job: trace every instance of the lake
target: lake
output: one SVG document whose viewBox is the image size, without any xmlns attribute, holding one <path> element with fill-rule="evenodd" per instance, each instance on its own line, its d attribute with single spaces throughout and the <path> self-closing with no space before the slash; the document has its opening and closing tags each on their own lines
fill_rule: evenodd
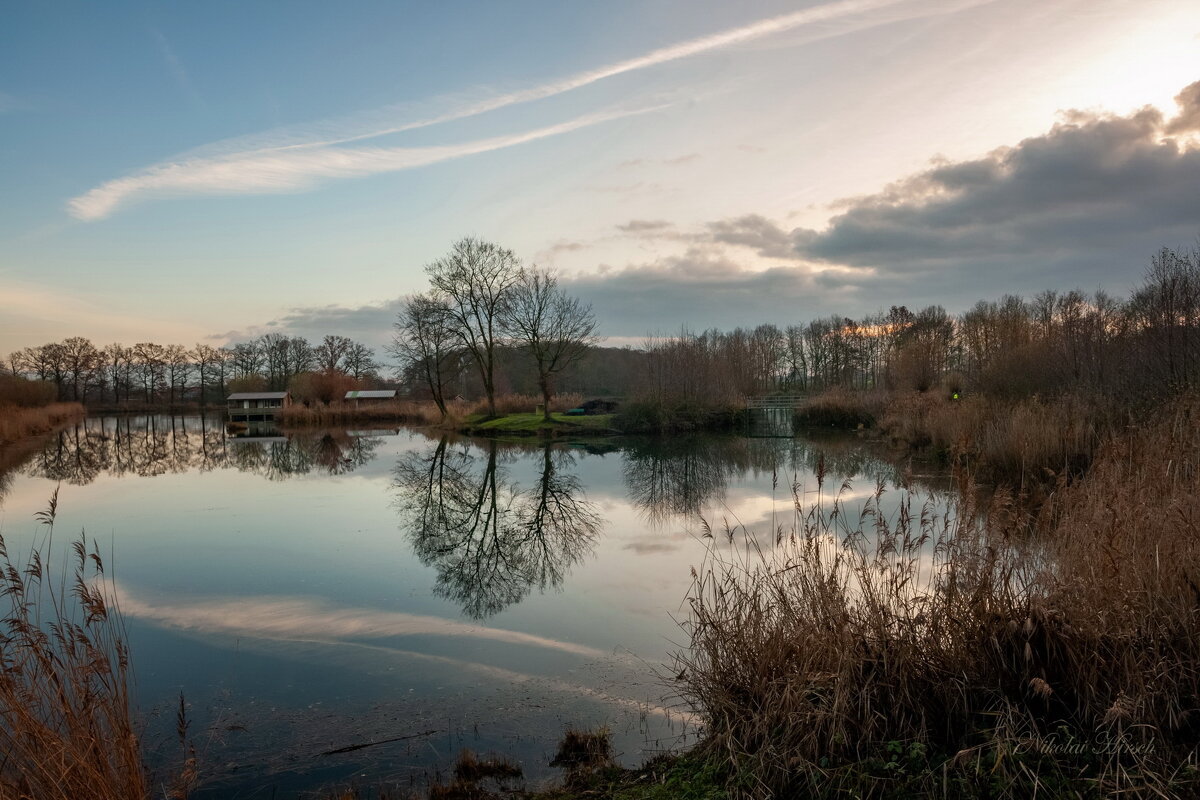
<svg viewBox="0 0 1200 800">
<path fill-rule="evenodd" d="M 55 552 L 83 529 L 105 552 L 124 614 L 149 756 L 157 766 L 176 762 L 180 750 L 173 734 L 180 691 L 187 701 L 204 784 L 197 797 L 264 797 L 340 783 L 421 782 L 445 772 L 461 748 L 502 753 L 522 762 L 527 778 L 545 780 L 557 741 L 566 728 L 608 726 L 621 761 L 631 765 L 658 751 L 686 745 L 698 735 L 696 720 L 671 688 L 672 653 L 686 645 L 687 594 L 710 548 L 768 547 L 793 518 L 793 488 L 806 503 L 816 497 L 818 463 L 825 472 L 826 496 L 850 479 L 846 506 L 902 479 L 897 466 L 855 436 L 825 439 L 698 436 L 546 443 L 465 439 L 412 429 L 281 432 L 259 429 L 235 438 L 215 416 L 91 418 L 48 439 L 0 481 L 0 526 L 13 554 L 24 554 L 46 534 L 34 517 L 60 485 Z M 920 493 L 944 490 L 945 479 L 933 474 Z M 885 496 L 884 513 L 905 495 L 898 489 Z"/>
</svg>

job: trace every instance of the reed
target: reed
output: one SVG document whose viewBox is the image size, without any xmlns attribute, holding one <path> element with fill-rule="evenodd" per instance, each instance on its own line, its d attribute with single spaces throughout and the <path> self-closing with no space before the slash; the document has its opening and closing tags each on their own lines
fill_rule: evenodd
<svg viewBox="0 0 1200 800">
<path fill-rule="evenodd" d="M 432 425 L 440 421 L 441 416 L 434 404 L 402 400 L 357 405 L 340 402 L 324 405 L 314 405 L 310 407 L 295 405 L 281 410 L 277 416 L 277 422 L 283 427 L 315 427 L 367 423 Z"/>
<path fill-rule="evenodd" d="M 312 406 L 294 405 L 281 410 L 277 417 L 278 424 L 287 427 L 309 427 L 368 423 L 430 425 L 458 425 L 471 416 L 486 415 L 488 410 L 486 399 L 473 401 L 450 401 L 447 408 L 447 414 L 444 419 L 435 404 L 430 401 L 399 400 L 356 405 L 343 402 Z M 540 396 L 509 394 L 496 397 L 496 411 L 499 416 L 517 413 L 533 413 L 542 400 Z M 577 394 L 560 394 L 552 399 L 550 411 L 558 412 L 577 407 L 582 401 L 582 396 Z"/>
<path fill-rule="evenodd" d="M 31 407 L 7 406 L 0 407 L 0 447 L 6 446 L 26 438 L 52 432 L 62 426 L 84 418 L 87 414 L 85 409 L 80 403 L 52 403 L 47 405 Z"/>
<path fill-rule="evenodd" d="M 977 481 L 1007 484 L 1022 489 L 1053 483 L 1060 477 L 1079 478 L 1088 467 L 1102 443 L 1124 422 L 1112 408 L 1098 401 L 1069 396 L 1045 400 L 1034 397 L 1015 401 L 1000 400 L 974 394 L 958 401 L 939 393 L 894 395 L 878 426 L 894 443 L 916 450 L 928 450 L 948 461 L 969 469 Z"/>
<path fill-rule="evenodd" d="M 1065 478 L 1033 518 L 1004 489 L 994 493 L 987 509 L 978 507 L 970 490 L 946 516 L 906 496 L 891 517 L 883 513 L 885 488 L 881 483 L 858 514 L 851 514 L 839 491 L 810 504 L 797 497 L 794 523 L 766 546 L 727 550 L 715 547 L 697 576 L 691 597 L 690 647 L 679 655 L 678 678 L 684 694 L 706 720 L 705 752 L 730 764 L 735 793 L 750 797 L 839 795 L 872 797 L 1185 796 L 1200 790 L 1191 761 L 1200 738 L 1200 511 L 1195 499 L 1200 488 L 1200 402 L 1184 402 L 1171 417 L 1128 432 L 1100 446 L 1088 477 L 1069 485 Z"/>
<path fill-rule="evenodd" d="M 882 414 L 887 398 L 886 393 L 873 391 L 853 391 L 839 388 L 828 390 L 805 400 L 795 410 L 794 417 L 796 425 L 806 427 L 829 427 L 851 429 L 872 427 Z"/>
<path fill-rule="evenodd" d="M 105 582 L 102 559 L 83 536 L 73 543 L 70 575 L 56 576 L 37 548 L 23 565 L 14 562 L 0 536 L 0 592 L 8 601 L 7 614 L 0 627 L 0 798 L 132 800 L 151 796 L 132 715 L 129 691 L 129 662 L 121 620 L 113 605 L 111 585 Z M 38 515 L 48 530 L 44 550 L 49 553 L 57 502 L 57 490 L 47 509 Z"/>
</svg>

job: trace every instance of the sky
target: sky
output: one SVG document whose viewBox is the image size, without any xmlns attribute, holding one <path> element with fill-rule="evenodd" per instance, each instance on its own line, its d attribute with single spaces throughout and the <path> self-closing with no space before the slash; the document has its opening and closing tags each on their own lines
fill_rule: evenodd
<svg viewBox="0 0 1200 800">
<path fill-rule="evenodd" d="M 284 3 L 44 2 L 0 8 L 0 354 L 78 334 L 97 342 L 223 343 L 277 330 L 316 338 L 332 332 L 382 346 L 403 297 L 427 289 L 424 267 L 468 234 L 510 247 L 527 264 L 556 270 L 567 288 L 591 304 L 609 344 L 624 345 L 686 329 L 799 323 L 830 315 L 858 316 L 901 303 L 963 312 L 978 300 L 1058 288 L 1123 294 L 1138 283 L 1155 249 L 1200 243 L 1200 4 L 1187 0 L 854 0 L 726 3 L 714 0 Z"/>
</svg>

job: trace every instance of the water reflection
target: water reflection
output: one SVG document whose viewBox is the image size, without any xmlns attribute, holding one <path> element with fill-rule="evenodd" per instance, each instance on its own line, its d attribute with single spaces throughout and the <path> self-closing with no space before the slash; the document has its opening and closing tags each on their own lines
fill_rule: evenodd
<svg viewBox="0 0 1200 800">
<path fill-rule="evenodd" d="M 19 468 L 26 474 L 75 485 L 88 485 L 102 475 L 143 477 L 166 474 L 229 469 L 254 473 L 275 481 L 315 472 L 331 475 L 350 473 L 373 460 L 384 435 L 394 435 L 396 431 L 363 431 L 332 430 L 283 433 L 273 429 L 258 429 L 242 435 L 230 434 L 222 421 L 203 417 L 134 416 L 87 419 L 52 436 Z M 0 487 L 10 478 L 0 474 Z"/>
<path fill-rule="evenodd" d="M 460 603 L 464 614 L 477 619 L 488 617 L 523 599 L 534 589 L 559 588 L 573 565 L 594 550 L 601 520 L 592 503 L 586 499 L 580 479 L 570 471 L 576 459 L 570 451 L 547 444 L 540 446 L 540 475 L 527 490 L 509 477 L 510 459 L 502 458 L 499 443 L 490 440 L 479 445 L 453 444 L 444 436 L 432 447 L 402 456 L 394 471 L 395 505 L 418 559 L 437 570 L 436 594 Z"/>
<path fill-rule="evenodd" d="M 769 474 L 782 490 L 781 501 L 789 502 L 794 480 L 803 485 L 802 476 L 815 474 L 820 467 L 839 481 L 858 479 L 873 486 L 878 480 L 896 486 L 907 480 L 897 466 L 869 454 L 859 441 L 845 437 L 818 442 L 795 439 L 695 436 L 633 441 L 623 451 L 623 478 L 629 498 L 651 523 L 660 525 L 679 518 L 695 519 L 714 504 L 723 501 L 728 486 L 749 476 L 758 477 Z"/>
</svg>

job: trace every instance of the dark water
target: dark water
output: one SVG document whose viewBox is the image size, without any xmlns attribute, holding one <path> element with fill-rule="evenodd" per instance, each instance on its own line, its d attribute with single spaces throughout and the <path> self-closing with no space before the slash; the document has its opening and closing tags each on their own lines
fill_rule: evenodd
<svg viewBox="0 0 1200 800">
<path fill-rule="evenodd" d="M 191 417 L 94 418 L 55 437 L 0 482 L 0 524 L 13 552 L 25 552 L 42 535 L 34 518 L 59 482 L 58 540 L 84 528 L 110 556 L 125 618 L 152 759 L 167 765 L 178 756 L 172 734 L 180 690 L 188 700 L 207 796 L 264 797 L 349 782 L 420 781 L 445 770 L 459 750 L 499 751 L 523 763 L 527 777 L 545 779 L 555 743 L 565 728 L 607 726 L 625 763 L 692 741 L 698 727 L 669 684 L 670 658 L 683 644 L 691 573 L 715 541 L 702 535 L 706 522 L 722 541 L 770 540 L 792 517 L 794 484 L 802 500 L 816 492 L 815 465 L 824 461 L 827 490 L 853 478 L 847 504 L 901 478 L 896 468 L 853 437 L 829 440 L 695 436 L 661 441 L 629 440 L 546 445 L 458 439 L 412 430 L 339 430 L 232 438 L 219 420 Z M 396 741 L 336 754 L 327 751 L 392 739 Z"/>
</svg>

